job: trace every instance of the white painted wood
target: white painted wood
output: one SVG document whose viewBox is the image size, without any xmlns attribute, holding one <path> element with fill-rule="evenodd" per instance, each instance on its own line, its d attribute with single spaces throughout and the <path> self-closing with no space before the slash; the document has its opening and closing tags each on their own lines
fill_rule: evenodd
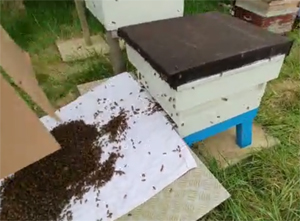
<svg viewBox="0 0 300 221">
<path fill-rule="evenodd" d="M 142 57 L 131 47 L 127 44 L 126 49 L 129 61 L 137 68 L 138 72 L 139 79 L 138 80 L 145 86 L 147 90 L 151 95 L 153 97 L 154 97 L 163 108 L 172 118 L 176 115 L 176 111 L 174 107 L 172 106 L 175 104 L 174 99 L 176 95 L 176 91 L 173 89 L 164 81 L 158 76 L 154 76 L 154 73 L 157 73 L 150 65 L 149 63 L 145 61 L 143 57 Z"/>
<path fill-rule="evenodd" d="M 180 111 L 192 108 L 198 105 L 220 97 L 225 97 L 238 92 L 257 85 L 267 82 L 278 77 L 285 57 L 285 55 L 280 55 L 270 59 L 266 59 L 243 67 L 225 72 L 217 78 L 215 78 L 211 81 L 207 83 L 203 83 L 201 79 L 181 86 L 178 88 L 178 92 L 176 95 L 176 107 L 177 111 Z"/>
<path fill-rule="evenodd" d="M 86 4 L 86 8 L 99 20 L 101 24 L 104 24 L 104 14 L 102 5 L 102 1 L 96 0 L 85 0 Z"/>
<path fill-rule="evenodd" d="M 241 92 L 229 96 L 227 102 L 219 98 L 215 100 L 206 103 L 198 106 L 190 110 L 181 112 L 179 114 L 179 118 L 180 124 L 175 121 L 178 126 L 178 133 L 182 136 L 180 137 L 185 137 L 199 131 L 215 125 L 225 121 L 249 111 L 259 107 L 261 99 L 264 93 L 265 89 L 266 83 L 251 88 Z"/>
<path fill-rule="evenodd" d="M 244 109 L 241 113 L 246 112 L 253 109 L 258 107 L 259 103 L 258 103 L 261 99 L 264 93 L 265 89 L 266 83 L 263 84 L 257 85 L 253 87 L 245 89 L 245 90 L 235 94 L 229 96 L 225 98 L 219 98 L 197 106 L 191 109 L 179 112 L 180 114 L 180 118 L 181 122 L 185 122 L 194 119 L 194 117 L 192 116 L 199 114 L 199 112 L 204 112 L 208 111 L 211 112 L 215 112 L 217 113 L 212 115 L 220 116 L 223 114 L 219 113 L 223 111 L 222 107 L 225 106 L 230 106 L 234 109 L 236 101 L 237 102 L 239 102 L 243 104 L 245 108 Z M 214 108 L 219 107 L 221 108 L 216 109 Z M 252 103 L 253 105 L 250 104 Z"/>
<path fill-rule="evenodd" d="M 258 61 L 252 63 L 239 68 L 227 71 L 219 74 L 204 78 L 181 85 L 177 88 L 177 91 L 180 92 L 191 88 L 192 87 L 197 87 L 204 84 L 211 82 L 220 78 L 221 77 L 223 77 L 238 74 L 238 73 L 248 71 L 253 70 L 253 68 L 261 67 L 261 66 L 266 64 L 270 64 L 270 62 L 275 62 L 284 60 L 285 55 L 277 55 L 279 56 L 275 56 L 270 59 L 266 59 Z"/>
<path fill-rule="evenodd" d="M 86 3 L 87 7 L 96 18 L 104 25 L 105 29 L 109 31 L 116 30 L 121 27 L 154 21 L 183 16 L 184 6 L 184 0 L 86 0 L 87 4 Z"/>
</svg>

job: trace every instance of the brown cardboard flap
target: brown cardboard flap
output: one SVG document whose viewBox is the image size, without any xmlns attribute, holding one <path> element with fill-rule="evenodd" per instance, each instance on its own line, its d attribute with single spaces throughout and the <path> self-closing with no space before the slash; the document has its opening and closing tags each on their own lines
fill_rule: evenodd
<svg viewBox="0 0 300 221">
<path fill-rule="evenodd" d="M 19 47 L 9 36 L 4 29 L 0 25 L 0 38 L 1 44 L 0 63 L 3 68 L 7 73 L 19 87 L 23 89 L 32 99 L 37 104 L 48 114 L 58 120 L 59 120 L 58 116 L 55 114 L 55 110 L 50 103 L 46 96 L 42 90 L 39 86 L 34 74 L 33 68 L 31 63 L 30 56 Z"/>
<path fill-rule="evenodd" d="M 0 121 L 0 140 L 1 156 L 0 179 L 19 170 L 59 149 L 59 145 L 40 121 L 36 115 L 19 96 L 12 86 L 0 75 L 0 85 L 1 97 L 0 112 L 1 116 Z M 6 72 L 20 88 L 21 88 L 47 113 L 51 116 L 59 120 L 55 113 L 55 109 L 51 105 L 43 91 L 39 86 L 34 74 L 29 55 L 20 48 L 14 42 L 0 25 L 0 64 Z"/>
<path fill-rule="evenodd" d="M 9 83 L 0 75 L 0 84 L 1 108 L 0 112 L 1 116 L 0 121 L 0 138 L 1 156 L 0 179 L 21 169 L 26 166 L 46 156 L 59 149 L 60 147 L 54 138 L 43 125 L 35 114 L 19 96 Z"/>
</svg>

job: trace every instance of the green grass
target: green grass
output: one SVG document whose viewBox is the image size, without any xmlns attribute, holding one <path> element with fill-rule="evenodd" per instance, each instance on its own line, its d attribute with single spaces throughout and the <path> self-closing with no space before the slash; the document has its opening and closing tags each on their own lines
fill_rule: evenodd
<svg viewBox="0 0 300 221">
<path fill-rule="evenodd" d="M 44 90 L 49 99 L 53 105 L 58 107 L 72 100 L 79 95 L 76 85 L 106 77 L 112 72 L 110 66 L 103 57 L 96 57 L 81 61 L 70 63 L 63 63 L 58 52 L 55 45 L 55 41 L 59 39 L 68 39 L 72 37 L 77 37 L 81 35 L 80 23 L 77 17 L 75 6 L 73 1 L 25 1 L 27 14 L 20 17 L 12 15 L 10 11 L 1 11 L 1 23 L 10 35 L 24 50 L 28 51 L 31 55 L 36 75 L 40 85 Z M 92 34 L 103 32 L 103 26 L 88 12 L 87 16 Z M 36 105 L 33 105 L 29 98 L 22 90 L 18 88 L 22 95 L 32 108 L 36 110 Z M 39 112 L 39 116 L 43 112 Z"/>
<path fill-rule="evenodd" d="M 291 33 L 290 37 L 295 40 L 291 54 L 287 58 L 283 67 L 279 78 L 269 83 L 256 121 L 266 129 L 268 133 L 276 137 L 280 140 L 281 144 L 272 149 L 259 152 L 250 158 L 243 161 L 237 165 L 225 170 L 221 170 L 212 164 L 211 170 L 232 195 L 230 199 L 208 215 L 213 220 L 270 220 L 274 221 L 285 220 L 300 220 L 300 172 L 299 167 L 300 125 L 300 40 L 299 33 Z"/>
<path fill-rule="evenodd" d="M 220 11 L 226 13 L 228 13 L 228 10 L 220 6 L 219 7 L 219 3 L 225 3 L 229 4 L 230 2 L 230 0 L 210 0 L 206 1 L 198 0 L 185 0 L 185 13 L 186 15 L 193 14 L 202 13 L 212 11 Z"/>
<path fill-rule="evenodd" d="M 209 213 L 206 217 L 210 220 L 265 220 L 269 221 L 300 220 L 299 146 L 300 146 L 300 61 L 300 40 L 299 33 L 294 32 L 289 35 L 295 42 L 292 52 L 286 60 L 279 78 L 269 84 L 256 121 L 260 124 L 272 135 L 280 140 L 281 144 L 272 149 L 262 151 L 232 167 L 222 171 L 212 160 L 209 165 L 210 169 L 217 178 L 231 194 L 231 198 Z M 103 57 L 97 57 L 78 62 L 68 63 L 63 63 L 55 46 L 55 40 L 61 38 L 66 39 L 80 35 L 80 27 L 73 1 L 26 1 L 27 13 L 26 17 L 18 18 L 6 12 L 1 13 L 1 23 L 21 47 L 28 51 L 31 55 L 38 81 L 52 103 L 58 107 L 63 105 L 79 95 L 75 85 L 110 76 L 112 72 L 111 67 Z M 226 11 L 218 6 L 218 1 L 210 1 L 188 0 L 185 6 L 185 14 L 191 14 L 216 10 Z M 89 14 L 88 19 L 92 33 L 100 33 L 104 28 Z M 38 114 L 43 114 L 30 100 L 30 98 L 19 89 L 21 95 Z"/>
</svg>

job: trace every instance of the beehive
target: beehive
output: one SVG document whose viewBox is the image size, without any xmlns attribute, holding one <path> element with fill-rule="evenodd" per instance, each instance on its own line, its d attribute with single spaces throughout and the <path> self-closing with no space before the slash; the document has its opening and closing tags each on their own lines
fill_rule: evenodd
<svg viewBox="0 0 300 221">
<path fill-rule="evenodd" d="M 236 0 L 236 6 L 234 10 L 234 16 L 246 21 L 275 33 L 280 33 L 280 34 L 288 32 L 291 30 L 298 10 L 297 6 L 299 1 L 297 0 L 284 0 L 276 1 L 254 0 L 256 1 L 250 0 Z"/>
<path fill-rule="evenodd" d="M 251 145 L 251 132 L 252 122 L 256 114 L 267 83 L 278 76 L 284 59 L 292 44 L 287 38 L 273 34 L 235 18 L 214 12 L 204 14 L 164 20 L 121 28 L 118 35 L 127 42 L 127 52 L 130 62 L 137 68 L 140 82 L 145 85 L 151 95 L 156 99 L 177 125 L 178 132 L 189 145 L 237 125 L 237 143 L 242 147 Z"/>
<path fill-rule="evenodd" d="M 116 30 L 121 27 L 128 26 L 128 25 L 137 24 L 170 18 L 179 17 L 183 15 L 184 7 L 184 0 L 162 0 L 158 1 L 148 0 L 137 0 L 139 1 L 129 0 L 86 0 L 86 6 L 97 19 L 104 25 L 105 29 L 109 31 Z"/>
</svg>

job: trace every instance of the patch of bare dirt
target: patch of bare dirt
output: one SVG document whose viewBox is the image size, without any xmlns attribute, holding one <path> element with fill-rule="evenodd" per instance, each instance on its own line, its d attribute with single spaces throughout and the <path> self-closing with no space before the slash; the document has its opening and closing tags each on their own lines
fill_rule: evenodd
<svg viewBox="0 0 300 221">
<path fill-rule="evenodd" d="M 283 81 L 277 82 L 273 84 L 272 83 L 272 88 L 273 88 L 277 91 L 279 92 L 288 91 L 286 90 L 291 91 L 296 91 L 300 89 L 300 83 L 299 81 L 285 80 Z"/>
<path fill-rule="evenodd" d="M 47 48 L 41 53 L 31 55 L 33 65 L 36 71 L 36 72 L 46 74 L 53 76 L 58 76 L 67 71 L 70 65 L 61 61 L 59 52 L 55 45 L 51 45 L 51 46 Z"/>
<path fill-rule="evenodd" d="M 274 83 L 270 85 L 270 88 L 275 95 L 275 99 L 272 99 L 272 104 L 273 107 L 277 107 L 281 106 L 288 105 L 288 106 L 293 105 L 296 103 L 300 103 L 300 83 L 299 81 L 285 80 L 283 81 L 279 81 Z"/>
<path fill-rule="evenodd" d="M 67 63 L 62 61 L 58 50 L 55 44 L 54 44 L 44 49 L 42 53 L 36 54 L 32 54 L 31 56 L 33 65 L 36 73 L 47 75 L 48 75 L 62 81 L 68 76 L 72 75 L 85 70 L 89 68 L 89 65 L 85 63 L 81 62 L 76 63 Z"/>
</svg>

